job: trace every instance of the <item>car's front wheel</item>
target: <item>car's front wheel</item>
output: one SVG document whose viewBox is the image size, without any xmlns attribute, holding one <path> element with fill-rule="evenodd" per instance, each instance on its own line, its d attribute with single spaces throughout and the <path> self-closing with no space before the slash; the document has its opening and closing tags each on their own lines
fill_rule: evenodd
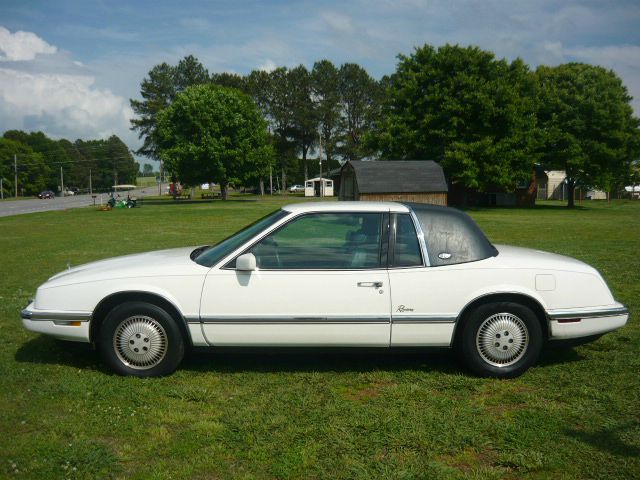
<svg viewBox="0 0 640 480">
<path fill-rule="evenodd" d="M 521 375 L 538 359 L 543 343 L 543 335 L 539 320 L 531 309 L 521 304 L 510 302 L 501 302 L 482 305 L 471 312 L 466 319 L 461 334 L 460 349 L 463 361 L 473 372 L 481 376 L 503 378 L 511 378 Z"/>
<path fill-rule="evenodd" d="M 172 317 L 163 309 L 155 305 L 143 302 L 126 302 L 112 309 L 104 320 L 99 331 L 98 348 L 105 362 L 118 374 L 143 377 L 168 375 L 174 372 L 184 356 L 184 341 L 180 329 Z"/>
</svg>

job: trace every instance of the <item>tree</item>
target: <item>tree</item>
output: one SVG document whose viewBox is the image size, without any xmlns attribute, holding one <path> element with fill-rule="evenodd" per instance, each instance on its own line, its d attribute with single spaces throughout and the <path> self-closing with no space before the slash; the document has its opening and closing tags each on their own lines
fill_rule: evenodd
<svg viewBox="0 0 640 480">
<path fill-rule="evenodd" d="M 359 160 L 365 156 L 362 143 L 363 137 L 370 128 L 382 99 L 381 92 L 379 85 L 359 64 L 347 63 L 340 66 L 338 87 L 343 117 L 343 130 L 340 149 L 342 156 L 347 160 Z"/>
<path fill-rule="evenodd" d="M 388 81 L 385 115 L 372 144 L 383 157 L 401 159 L 431 159 L 442 163 L 446 173 L 453 182 L 482 191 L 489 188 L 500 187 L 508 191 L 514 189 L 517 182 L 527 180 L 531 177 L 536 159 L 536 78 L 520 59 L 509 64 L 506 60 L 495 60 L 493 53 L 474 47 L 444 46 L 437 49 L 425 44 L 410 56 L 401 56 L 396 71 Z"/>
<path fill-rule="evenodd" d="M 131 108 L 138 117 L 131 119 L 131 129 L 138 131 L 139 138 L 143 139 L 143 145 L 136 152 L 154 159 L 159 159 L 158 148 L 155 133 L 158 113 L 170 104 L 176 93 L 176 89 L 174 80 L 175 68 L 165 63 L 154 66 L 149 72 L 148 77 L 142 80 L 141 87 L 141 93 L 142 101 L 130 99 Z"/>
<path fill-rule="evenodd" d="M 137 118 L 131 119 L 131 129 L 137 131 L 139 138 L 143 139 L 143 145 L 136 153 L 147 156 L 153 159 L 159 159 L 157 139 L 155 135 L 157 124 L 157 117 L 158 113 L 169 106 L 177 94 L 190 86 L 209 82 L 209 75 L 207 70 L 194 56 L 190 55 L 183 58 L 175 67 L 165 63 L 154 66 L 149 72 L 148 77 L 142 80 L 140 93 L 143 100 L 130 99 L 130 104 Z"/>
<path fill-rule="evenodd" d="M 340 79 L 338 69 L 328 60 L 322 60 L 314 64 L 311 74 L 313 94 L 313 98 L 315 105 L 316 116 L 318 120 L 323 149 L 327 160 L 331 161 L 336 155 L 337 136 L 339 131 L 341 116 L 340 94 L 338 88 Z"/>
<path fill-rule="evenodd" d="M 178 93 L 193 85 L 207 84 L 210 80 L 208 70 L 201 64 L 197 58 L 192 55 L 188 55 L 182 59 L 174 69 L 174 78 L 175 92 Z"/>
<path fill-rule="evenodd" d="M 267 125 L 258 108 L 248 96 L 236 90 L 208 84 L 190 87 L 178 95 L 170 106 L 158 115 L 158 136 L 162 159 L 177 173 L 179 179 L 187 185 L 194 185 L 210 181 L 219 182 L 223 199 L 227 199 L 227 188 L 230 183 L 237 181 L 241 182 L 265 171 L 272 159 L 272 152 L 268 140 Z"/>
<path fill-rule="evenodd" d="M 211 74 L 210 82 L 217 85 L 230 88 L 235 88 L 244 92 L 248 94 L 247 89 L 246 80 L 243 76 L 233 73 L 223 72 L 221 73 L 215 73 Z"/>
<path fill-rule="evenodd" d="M 310 73 L 303 65 L 299 66 L 287 72 L 286 83 L 288 87 L 290 98 L 289 102 L 291 119 L 291 129 L 290 133 L 292 141 L 296 148 L 301 153 L 302 159 L 304 176 L 305 180 L 308 178 L 307 161 L 307 155 L 311 147 L 315 144 L 317 136 L 317 128 L 318 124 L 312 97 L 312 81 Z"/>
<path fill-rule="evenodd" d="M 0 175 L 3 179 L 3 187 L 5 196 L 16 195 L 14 184 L 14 154 L 17 158 L 18 192 L 19 195 L 33 195 L 43 190 L 56 188 L 50 184 L 51 180 L 49 174 L 48 169 L 40 153 L 36 152 L 29 146 L 19 141 L 6 138 L 0 138 Z"/>
<path fill-rule="evenodd" d="M 142 174 L 145 177 L 149 177 L 153 176 L 153 166 L 150 164 L 146 163 L 143 165 Z"/>
<path fill-rule="evenodd" d="M 554 67 L 540 66 L 536 72 L 540 87 L 540 100 L 537 114 L 542 133 L 542 142 L 540 148 L 543 164 L 549 168 L 564 170 L 567 176 L 568 206 L 574 207 L 574 193 L 576 185 L 602 188 L 608 191 L 628 178 L 631 163 L 638 155 L 639 120 L 634 117 L 627 89 L 613 71 L 597 66 L 575 63 L 571 63 Z"/>
</svg>

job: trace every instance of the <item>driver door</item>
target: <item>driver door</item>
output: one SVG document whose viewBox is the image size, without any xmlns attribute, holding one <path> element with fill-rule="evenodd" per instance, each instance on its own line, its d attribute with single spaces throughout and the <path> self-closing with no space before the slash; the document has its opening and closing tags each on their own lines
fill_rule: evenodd
<svg viewBox="0 0 640 480">
<path fill-rule="evenodd" d="M 330 346 L 388 346 L 390 339 L 390 295 L 385 253 L 381 247 L 386 241 L 384 214 L 376 212 L 317 212 L 298 216 L 246 250 L 256 256 L 257 269 L 250 271 L 235 270 L 235 259 L 220 268 L 212 269 L 206 278 L 201 301 L 201 317 L 203 332 L 210 345 Z"/>
</svg>

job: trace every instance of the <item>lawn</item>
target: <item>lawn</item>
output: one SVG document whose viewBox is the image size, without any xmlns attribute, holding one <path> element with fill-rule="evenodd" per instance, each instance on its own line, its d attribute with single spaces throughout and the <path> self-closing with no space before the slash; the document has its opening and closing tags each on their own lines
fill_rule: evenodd
<svg viewBox="0 0 640 480">
<path fill-rule="evenodd" d="M 469 211 L 493 241 L 548 250 L 577 257 L 599 268 L 618 298 L 635 312 L 628 327 L 579 348 L 546 351 L 538 365 L 518 379 L 505 381 L 474 378 L 461 369 L 448 352 L 266 351 L 197 353 L 188 357 L 173 376 L 157 379 L 122 378 L 107 372 L 92 349 L 28 333 L 20 327 L 19 313 L 38 285 L 65 266 L 122 254 L 162 248 L 210 243 L 296 198 L 146 205 L 141 208 L 99 212 L 89 208 L 0 218 L 0 337 L 4 343 L 0 353 L 0 474 L 1 478 L 407 478 L 592 478 L 640 478 L 640 329 L 636 312 L 640 312 L 640 202 L 585 203 L 571 212 L 550 202 L 533 210 L 499 209 Z"/>
</svg>

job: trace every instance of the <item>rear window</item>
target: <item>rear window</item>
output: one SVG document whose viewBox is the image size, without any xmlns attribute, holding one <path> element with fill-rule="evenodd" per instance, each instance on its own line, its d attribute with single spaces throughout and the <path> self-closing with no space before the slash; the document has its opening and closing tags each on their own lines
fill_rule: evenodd
<svg viewBox="0 0 640 480">
<path fill-rule="evenodd" d="M 464 263 L 482 260 L 497 255 L 498 251 L 489 241 L 474 221 L 465 213 L 452 208 L 421 204 L 406 204 L 413 210 L 417 217 L 424 234 L 431 266 L 440 266 Z"/>
</svg>

